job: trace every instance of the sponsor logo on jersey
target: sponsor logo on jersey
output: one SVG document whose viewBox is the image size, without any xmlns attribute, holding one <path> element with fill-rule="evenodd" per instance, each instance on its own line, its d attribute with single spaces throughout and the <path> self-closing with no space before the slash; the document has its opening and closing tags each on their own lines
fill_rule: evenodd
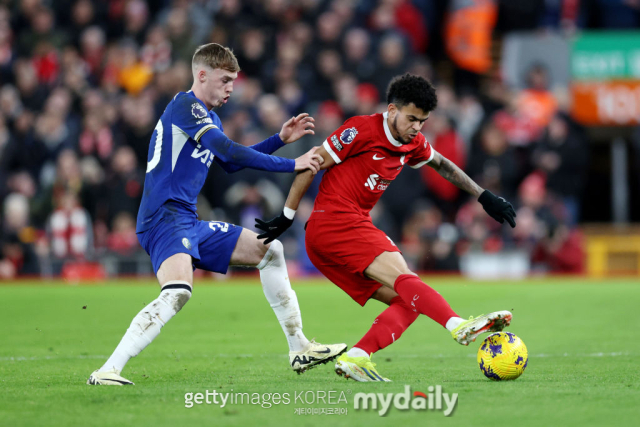
<svg viewBox="0 0 640 427">
<path fill-rule="evenodd" d="M 382 191 L 386 190 L 391 182 L 391 180 L 381 179 L 380 179 L 378 183 L 377 190 L 381 190 Z"/>
<path fill-rule="evenodd" d="M 377 157 L 377 153 L 373 155 L 373 159 L 376 160 L 381 160 L 385 158 L 384 156 L 380 157 Z"/>
<path fill-rule="evenodd" d="M 347 145 L 353 142 L 358 133 L 357 129 L 354 127 L 343 130 L 340 136 L 340 140 L 345 144 Z"/>
<path fill-rule="evenodd" d="M 192 247 L 190 241 L 186 237 L 182 239 L 182 243 L 185 247 L 187 250 L 191 250 Z"/>
<path fill-rule="evenodd" d="M 391 180 L 381 179 L 378 174 L 372 174 L 367 178 L 367 182 L 363 185 L 373 191 L 377 190 L 382 191 L 386 190 L 391 182 Z"/>
<path fill-rule="evenodd" d="M 367 178 L 367 182 L 363 185 L 365 185 L 365 187 L 369 187 L 370 190 L 374 191 L 379 175 L 377 174 L 372 174 Z"/>
<path fill-rule="evenodd" d="M 332 143 L 337 150 L 337 151 L 341 151 L 343 148 L 343 147 L 338 140 L 337 136 L 336 135 L 332 135 L 331 138 Z"/>
<path fill-rule="evenodd" d="M 214 158 L 215 157 L 213 153 L 211 153 L 209 149 L 205 149 L 201 151 L 199 151 L 201 148 L 201 144 L 198 144 L 194 150 L 191 155 L 191 157 L 197 159 L 199 158 L 202 163 L 206 163 L 208 168 L 209 167 L 210 167 L 212 162 Z"/>
<path fill-rule="evenodd" d="M 191 111 L 193 116 L 198 119 L 206 117 L 208 114 L 206 110 L 201 104 L 196 102 L 192 104 L 192 109 Z"/>
</svg>

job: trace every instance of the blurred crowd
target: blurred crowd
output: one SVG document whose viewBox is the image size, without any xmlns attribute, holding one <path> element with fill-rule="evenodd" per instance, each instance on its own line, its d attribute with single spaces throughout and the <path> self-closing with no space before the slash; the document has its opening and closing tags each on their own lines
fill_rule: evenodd
<svg viewBox="0 0 640 427">
<path fill-rule="evenodd" d="M 135 219 L 143 188 L 149 138 L 165 106 L 177 92 L 191 88 L 190 60 L 196 46 L 213 41 L 233 48 L 242 69 L 230 102 L 218 111 L 228 137 L 249 146 L 278 131 L 285 120 L 303 111 L 316 118 L 316 135 L 286 147 L 277 154 L 292 158 L 320 142 L 350 116 L 385 111 L 385 88 L 392 77 L 406 71 L 428 77 L 436 86 L 440 103 L 423 130 L 434 148 L 466 170 L 479 184 L 515 203 L 518 225 L 515 231 L 493 222 L 476 203 L 428 168 L 404 171 L 372 213 L 375 223 L 401 246 L 413 269 L 457 271 L 460 257 L 472 250 L 495 251 L 525 248 L 541 271 L 582 271 L 582 242 L 577 228 L 590 152 L 583 130 L 568 118 L 564 89 L 553 87 L 543 63 L 529 69 L 526 90 L 515 90 L 504 85 L 491 43 L 506 33 L 520 30 L 573 32 L 582 27 L 637 28 L 640 2 L 617 0 L 299 0 L 50 0 L 0 0 L 0 279 L 20 275 L 59 274 L 67 262 L 96 261 L 107 253 L 127 257 L 141 251 L 135 233 Z M 246 170 L 229 176 L 214 166 L 197 205 L 202 220 L 227 220 L 253 229 L 253 218 L 277 215 L 293 177 Z M 302 270 L 313 270 L 303 253 L 303 224 L 313 202 L 309 198 L 302 206 L 295 226 L 284 239 L 291 260 L 297 259 Z"/>
</svg>

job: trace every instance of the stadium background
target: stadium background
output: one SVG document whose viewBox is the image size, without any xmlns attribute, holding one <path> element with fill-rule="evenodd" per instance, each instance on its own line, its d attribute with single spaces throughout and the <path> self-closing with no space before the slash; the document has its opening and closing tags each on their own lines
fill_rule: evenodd
<svg viewBox="0 0 640 427">
<path fill-rule="evenodd" d="M 316 134 L 278 151 L 278 156 L 295 157 L 320 142 L 349 116 L 384 111 L 386 87 L 392 76 L 409 71 L 429 78 L 437 86 L 439 105 L 422 131 L 436 149 L 461 167 L 481 185 L 506 198 L 516 206 L 518 225 L 515 231 L 494 222 L 479 205 L 428 168 L 403 171 L 372 213 L 375 223 L 400 245 L 411 267 L 420 271 L 464 272 L 472 276 L 520 276 L 533 273 L 603 273 L 638 271 L 640 247 L 632 245 L 620 254 L 612 253 L 634 239 L 632 223 L 640 219 L 637 203 L 640 184 L 640 134 L 632 127 L 584 126 L 573 120 L 567 55 L 521 56 L 526 43 L 546 43 L 562 52 L 583 30 L 634 30 L 640 21 L 639 2 L 616 0 L 539 0 L 505 1 L 373 0 L 157 1 L 21 0 L 0 2 L 0 199 L 1 205 L 0 280 L 24 276 L 84 278 L 151 273 L 150 265 L 135 236 L 135 219 L 143 186 L 149 140 L 159 115 L 174 94 L 191 86 L 190 59 L 196 45 L 212 41 L 234 48 L 242 70 L 230 102 L 218 111 L 228 137 L 248 146 L 278 131 L 285 119 L 304 111 L 316 117 Z M 213 166 L 198 202 L 200 219 L 229 221 L 253 229 L 254 217 L 270 217 L 279 213 L 293 177 L 247 170 L 229 176 Z M 312 186 L 293 227 L 283 238 L 292 275 L 314 273 L 303 251 L 303 225 L 316 191 Z M 626 193 L 615 199 L 611 190 L 616 168 L 628 172 L 621 177 Z M 614 155 L 613 140 L 622 151 L 622 157 Z"/>
<path fill-rule="evenodd" d="M 262 1 L 62 0 L 0 0 L 0 343 L 0 424 L 13 426 L 130 425 L 346 425 L 436 425 L 487 426 L 487 422 L 529 425 L 637 425 L 640 394 L 640 345 L 637 341 L 638 309 L 640 148 L 638 85 L 640 80 L 638 0 L 266 0 Z M 464 317 L 506 308 L 515 314 L 509 330 L 522 338 L 530 351 L 527 372 L 515 382 L 493 382 L 483 377 L 474 358 L 480 343 L 459 347 L 439 325 L 420 317 L 398 342 L 373 357 L 378 369 L 393 383 L 353 383 L 335 375 L 330 364 L 297 377 L 288 367 L 285 340 L 254 275 L 223 282 L 224 276 L 198 277 L 193 299 L 151 346 L 128 364 L 124 374 L 136 387 L 89 387 L 84 381 L 113 351 L 136 312 L 158 296 L 148 257 L 139 247 L 134 231 L 151 133 L 162 110 L 176 92 L 191 87 L 189 62 L 195 46 L 212 40 L 233 47 L 243 70 L 230 102 L 218 111 L 230 138 L 249 146 L 278 131 L 285 119 L 303 110 L 316 116 L 316 134 L 278 152 L 290 158 L 320 142 L 349 116 L 385 110 L 384 91 L 391 76 L 408 71 L 428 76 L 438 88 L 439 106 L 423 129 L 431 143 L 489 189 L 513 202 L 518 212 L 518 228 L 499 226 L 473 201 L 443 183 L 429 168 L 404 170 L 387 191 L 373 218 L 401 247 L 409 263 Z M 406 385 L 423 392 L 436 383 L 461 396 L 456 411 L 449 419 L 436 412 L 392 410 L 387 417 L 353 408 L 353 400 L 330 409 L 348 409 L 347 416 L 297 416 L 293 410 L 327 408 L 326 403 L 282 405 L 268 409 L 253 405 L 185 407 L 184 393 L 210 390 L 264 393 L 322 391 L 400 393 Z M 302 251 L 304 213 L 310 209 L 311 197 L 283 239 L 307 334 L 321 342 L 356 343 L 383 307 L 373 301 L 361 309 L 323 277 L 299 278 L 313 272 Z M 246 170 L 230 176 L 213 166 L 197 207 L 203 219 L 228 220 L 250 228 L 255 217 L 277 215 L 293 177 Z M 593 106 L 589 85 L 612 87 L 619 98 Z M 620 69 L 618 50 L 628 53 L 631 62 Z M 69 286 L 83 279 L 102 279 L 98 285 Z M 614 273 L 633 273 L 634 277 L 612 278 Z M 572 272 L 580 276 L 568 278 L 554 275 Z M 548 276 L 511 280 L 540 273 Z M 435 274 L 461 271 L 465 276 Z"/>
</svg>

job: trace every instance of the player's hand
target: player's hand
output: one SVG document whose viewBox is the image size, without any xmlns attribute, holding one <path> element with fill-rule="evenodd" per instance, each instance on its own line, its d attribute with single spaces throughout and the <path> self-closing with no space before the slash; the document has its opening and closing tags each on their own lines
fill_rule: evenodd
<svg viewBox="0 0 640 427">
<path fill-rule="evenodd" d="M 292 118 L 285 122 L 279 134 L 281 140 L 286 144 L 292 143 L 305 135 L 314 135 L 314 121 L 316 120 L 307 113 L 302 113 L 297 116 Z"/>
<path fill-rule="evenodd" d="M 293 219 L 287 218 L 283 212 L 279 216 L 272 219 L 266 222 L 261 220 L 262 219 L 255 218 L 256 223 L 255 226 L 258 229 L 264 232 L 256 237 L 259 239 L 267 239 L 262 243 L 266 245 L 270 243 L 277 238 L 293 224 Z"/>
<path fill-rule="evenodd" d="M 480 196 L 478 200 L 482 205 L 485 211 L 494 219 L 502 224 L 506 220 L 512 228 L 515 228 L 516 224 L 515 220 L 516 214 L 512 205 L 503 198 L 495 195 L 487 189 Z"/>
<path fill-rule="evenodd" d="M 307 169 L 311 170 L 314 176 L 320 169 L 320 167 L 324 161 L 323 157 L 319 154 L 315 154 L 315 152 L 318 147 L 314 147 L 303 155 L 295 159 L 295 171 L 303 171 Z"/>
</svg>

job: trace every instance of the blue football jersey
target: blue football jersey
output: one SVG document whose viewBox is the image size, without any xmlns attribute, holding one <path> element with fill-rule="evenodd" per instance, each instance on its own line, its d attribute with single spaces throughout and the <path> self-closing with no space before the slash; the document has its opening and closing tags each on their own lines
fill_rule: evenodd
<svg viewBox="0 0 640 427">
<path fill-rule="evenodd" d="M 190 91 L 178 93 L 167 106 L 154 129 L 149 147 L 147 167 L 143 195 L 137 218 L 137 232 L 143 231 L 154 225 L 159 218 L 156 214 L 161 206 L 168 201 L 176 201 L 174 205 L 187 214 L 196 215 L 196 199 L 203 186 L 215 155 L 199 143 L 201 136 L 212 129 L 222 130 L 222 124 L 216 113 L 207 110 L 204 104 Z"/>
</svg>

